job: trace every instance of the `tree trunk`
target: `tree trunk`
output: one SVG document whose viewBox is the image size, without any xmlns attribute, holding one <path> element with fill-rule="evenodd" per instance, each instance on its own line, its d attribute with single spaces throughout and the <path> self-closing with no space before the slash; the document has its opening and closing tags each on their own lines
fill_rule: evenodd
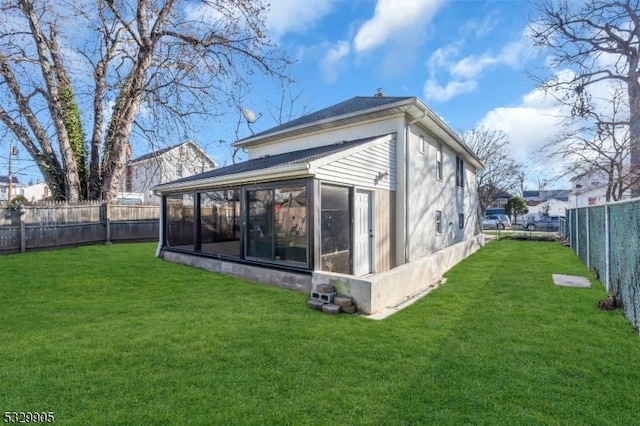
<svg viewBox="0 0 640 426">
<path fill-rule="evenodd" d="M 631 197 L 640 197 L 640 82 L 638 73 L 633 73 L 628 82 L 628 90 L 630 114 L 630 127 L 629 131 L 630 139 L 630 167 Z"/>
</svg>

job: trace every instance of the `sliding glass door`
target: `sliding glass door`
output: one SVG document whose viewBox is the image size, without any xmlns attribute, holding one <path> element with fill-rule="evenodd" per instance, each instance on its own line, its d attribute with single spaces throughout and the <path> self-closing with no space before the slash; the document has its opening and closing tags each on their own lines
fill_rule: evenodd
<svg viewBox="0 0 640 426">
<path fill-rule="evenodd" d="M 295 182 L 288 184 L 275 185 L 246 190 L 247 214 L 246 239 L 246 257 L 270 262 L 290 264 L 294 266 L 309 266 L 308 199 L 308 182 Z"/>
</svg>

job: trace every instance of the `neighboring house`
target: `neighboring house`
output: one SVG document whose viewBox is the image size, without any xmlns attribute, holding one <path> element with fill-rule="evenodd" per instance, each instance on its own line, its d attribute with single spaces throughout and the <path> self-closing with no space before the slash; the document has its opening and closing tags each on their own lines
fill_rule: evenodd
<svg viewBox="0 0 640 426">
<path fill-rule="evenodd" d="M 24 195 L 24 185 L 20 183 L 18 178 L 15 176 L 11 176 L 11 195 L 9 198 L 9 183 L 10 181 L 8 176 L 0 176 L 0 202 L 9 201 L 18 195 Z"/>
<path fill-rule="evenodd" d="M 603 204 L 607 202 L 606 196 L 608 179 L 606 173 L 601 170 L 593 170 L 595 171 L 581 174 L 571 179 L 572 188 L 569 199 L 569 204 L 571 208 L 583 207 L 587 206 Z M 627 199 L 631 198 L 630 191 L 628 191 L 623 195 L 622 199 Z"/>
<path fill-rule="evenodd" d="M 217 164 L 193 141 L 187 141 L 179 144 L 155 151 L 126 162 L 125 169 L 120 181 L 118 199 L 123 202 L 134 202 L 149 203 L 158 202 L 151 189 L 159 184 L 201 173 L 215 168 Z"/>
<path fill-rule="evenodd" d="M 51 193 L 47 183 L 45 182 L 38 182 L 27 185 L 24 189 L 24 195 L 26 199 L 30 202 L 34 203 L 40 201 L 49 200 L 51 197 Z"/>
<path fill-rule="evenodd" d="M 524 190 L 523 195 L 528 208 L 528 214 L 524 215 L 524 220 L 532 220 L 537 219 L 543 216 L 565 216 L 565 210 L 570 207 L 569 198 L 571 190 Z"/>
<path fill-rule="evenodd" d="M 545 216 L 565 216 L 565 211 L 569 206 L 569 202 L 553 198 L 546 201 L 528 201 L 527 204 L 528 212 L 525 216 L 526 219 L 536 219 Z"/>
<path fill-rule="evenodd" d="M 246 277 L 250 279 L 307 292 L 319 284 L 333 283 L 339 293 L 354 297 L 360 311 L 369 314 L 400 303 L 436 284 L 443 272 L 484 244 L 484 237 L 475 233 L 477 216 L 476 171 L 483 167 L 479 159 L 461 139 L 420 100 L 414 97 L 378 97 L 357 97 L 307 115 L 236 142 L 236 146 L 247 151 L 247 161 L 160 185 L 154 189 L 163 197 L 158 255 L 168 260 Z"/>
<path fill-rule="evenodd" d="M 508 201 L 513 195 L 503 190 L 496 189 L 492 195 L 491 204 L 487 207 L 486 214 L 504 214 L 504 209 Z"/>
</svg>

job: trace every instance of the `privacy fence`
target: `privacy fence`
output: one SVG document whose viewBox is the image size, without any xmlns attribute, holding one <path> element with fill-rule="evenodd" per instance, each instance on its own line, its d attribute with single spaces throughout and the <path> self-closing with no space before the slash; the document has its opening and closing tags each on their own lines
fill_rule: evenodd
<svg viewBox="0 0 640 426">
<path fill-rule="evenodd" d="M 23 206 L 18 209 L 0 208 L 0 253 L 25 251 L 77 245 L 130 241 L 147 241 L 157 239 L 159 230 L 159 205 L 123 205 L 103 203 L 71 204 L 52 204 L 39 206 Z"/>
<path fill-rule="evenodd" d="M 594 270 L 605 287 L 612 294 L 619 294 L 622 298 L 625 315 L 638 330 L 640 330 L 640 198 L 622 202 L 572 209 L 567 211 L 563 232 L 571 247 L 588 267 Z"/>
</svg>

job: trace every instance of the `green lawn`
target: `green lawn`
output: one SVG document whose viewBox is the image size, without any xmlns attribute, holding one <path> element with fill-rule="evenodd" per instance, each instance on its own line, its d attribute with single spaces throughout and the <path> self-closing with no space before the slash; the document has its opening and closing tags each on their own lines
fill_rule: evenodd
<svg viewBox="0 0 640 426">
<path fill-rule="evenodd" d="M 95 246 L 0 257 L 0 414 L 5 411 L 54 411 L 57 424 L 97 425 L 104 424 L 148 425 L 175 424 L 335 424 L 406 425 L 477 424 L 568 425 L 639 424 L 640 339 L 620 311 L 600 312 L 595 303 L 607 295 L 599 283 L 588 289 L 556 287 L 551 282 L 551 273 L 590 275 L 574 254 L 558 243 L 502 240 L 492 242 L 448 273 L 447 283 L 404 310 L 380 322 L 357 316 L 330 316 L 307 308 L 305 295 L 165 262 L 154 257 L 154 244 Z"/>
</svg>

